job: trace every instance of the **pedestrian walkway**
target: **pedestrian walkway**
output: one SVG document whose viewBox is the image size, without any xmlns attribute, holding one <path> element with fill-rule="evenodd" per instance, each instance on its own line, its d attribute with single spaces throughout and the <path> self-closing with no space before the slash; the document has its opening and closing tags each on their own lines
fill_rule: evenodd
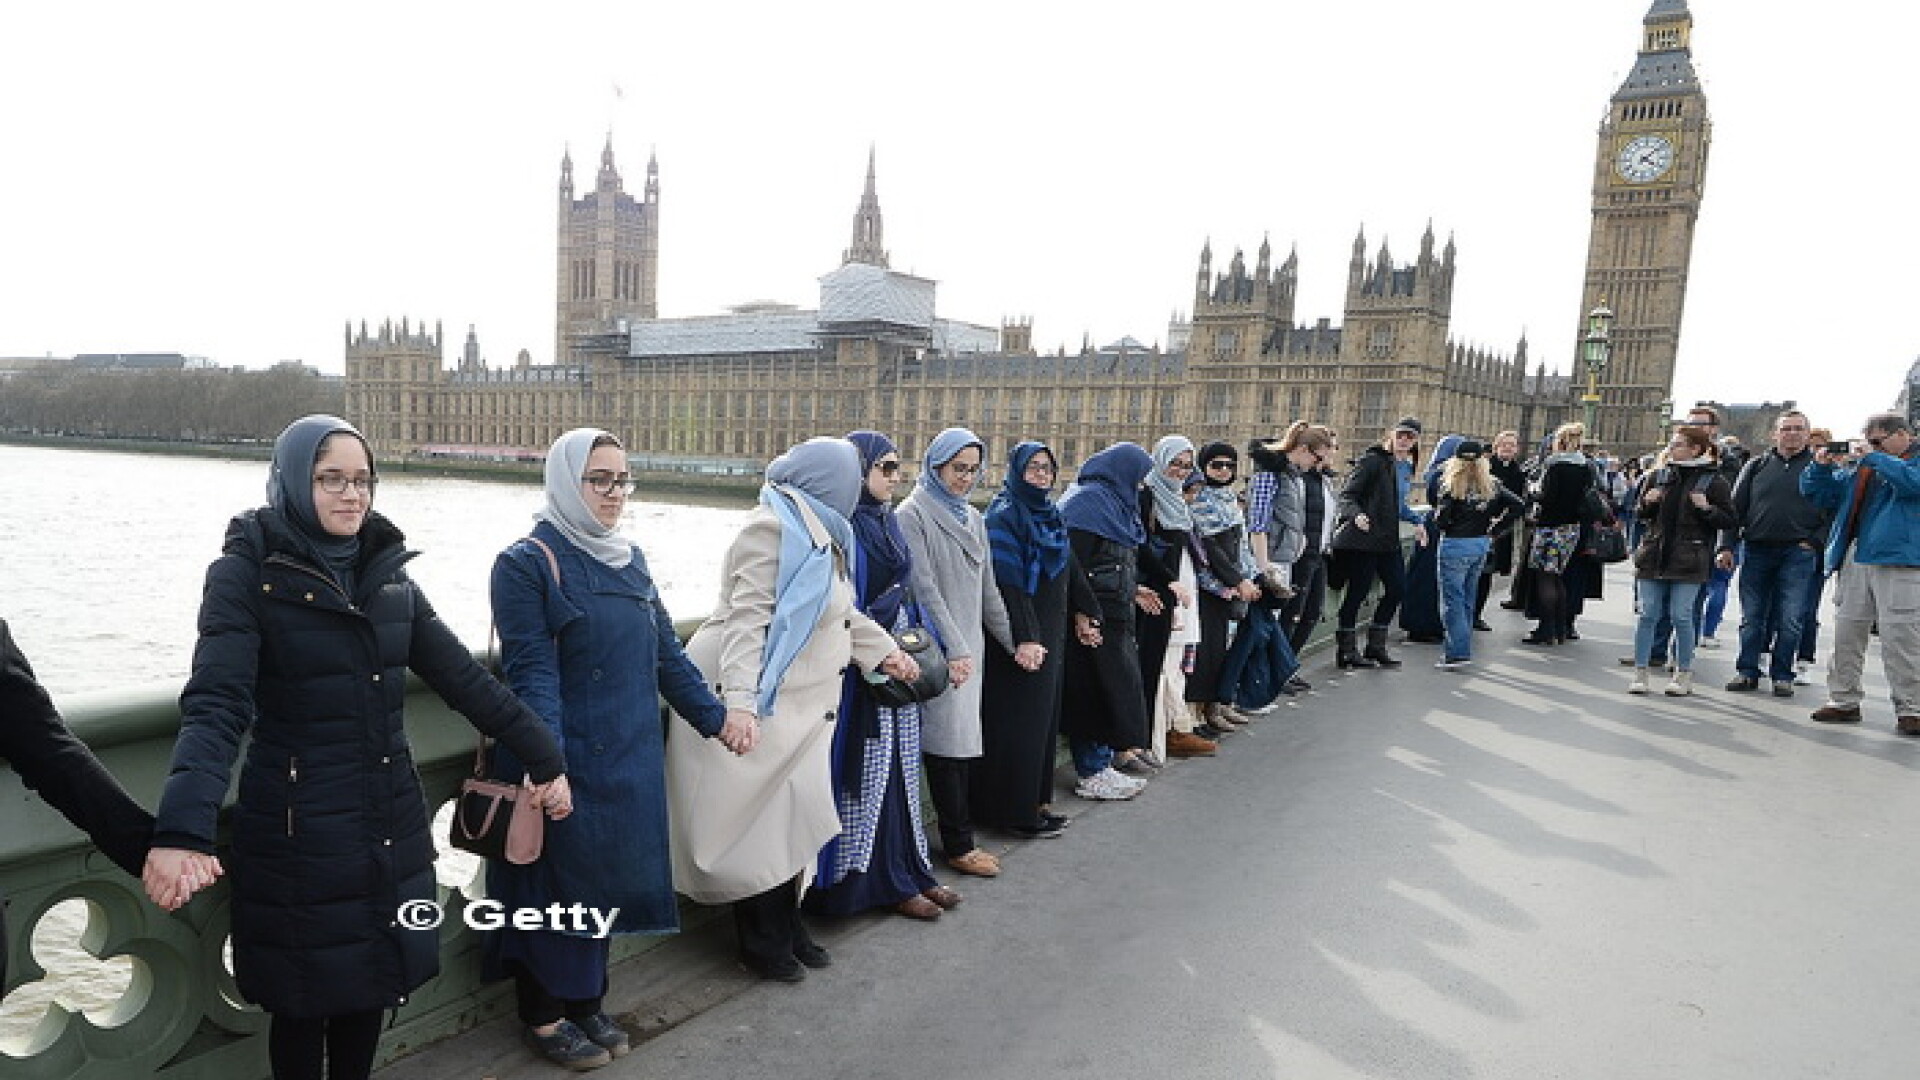
<svg viewBox="0 0 1920 1080">
<path fill-rule="evenodd" d="M 1226 740 L 1219 758 L 1176 763 L 1133 802 L 1089 805 L 1061 796 L 1077 820 L 1061 839 L 995 843 L 1006 873 L 994 881 L 956 880 L 966 904 L 930 925 L 885 915 L 816 924 L 836 963 L 797 986 L 762 984 L 733 969 L 729 920 L 716 919 L 616 970 L 610 1003 L 642 1041 L 598 1075 L 613 1078 L 1032 1078 L 1386 1077 L 1416 1080 L 1908 1078 L 1920 1044 L 1920 949 L 1906 923 L 1920 880 L 1904 825 L 1920 817 L 1920 741 L 1895 736 L 1874 649 L 1866 723 L 1832 728 L 1806 719 L 1821 700 L 1820 674 L 1793 699 L 1723 692 L 1732 652 L 1702 653 L 1694 698 L 1628 697 L 1629 587 L 1618 569 L 1579 625 L 1584 640 L 1548 650 L 1518 644 L 1528 624 L 1496 608 L 1471 669 L 1437 672 L 1438 646 L 1397 646 L 1404 669 L 1336 673 L 1327 654 L 1307 660 L 1314 692 Z M 387 1067 L 383 1080 L 555 1077 L 562 1071 L 533 1059 L 505 1019 Z"/>
</svg>

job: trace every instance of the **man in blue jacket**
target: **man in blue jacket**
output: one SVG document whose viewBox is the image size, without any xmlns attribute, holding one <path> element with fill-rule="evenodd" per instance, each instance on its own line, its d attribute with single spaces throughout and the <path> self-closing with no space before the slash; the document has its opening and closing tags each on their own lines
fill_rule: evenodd
<svg viewBox="0 0 1920 1080">
<path fill-rule="evenodd" d="M 1817 447 L 1813 464 L 1801 475 L 1801 491 L 1814 502 L 1835 512 L 1825 561 L 1838 575 L 1833 653 L 1829 664 L 1829 701 L 1811 714 L 1814 720 L 1834 724 L 1861 720 L 1862 670 L 1872 628 L 1877 623 L 1899 733 L 1920 738 L 1920 564 L 1920 450 L 1906 417 L 1892 412 L 1869 416 L 1864 433 L 1871 450 L 1856 462 Z"/>
</svg>

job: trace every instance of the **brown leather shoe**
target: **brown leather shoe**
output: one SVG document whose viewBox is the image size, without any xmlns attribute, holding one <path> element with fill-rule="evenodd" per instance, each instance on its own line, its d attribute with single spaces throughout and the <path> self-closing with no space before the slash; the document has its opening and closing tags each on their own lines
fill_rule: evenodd
<svg viewBox="0 0 1920 1080">
<path fill-rule="evenodd" d="M 1210 756 L 1217 754 L 1217 744 L 1192 733 L 1177 731 L 1168 732 L 1166 744 L 1167 756 L 1174 758 L 1188 758 Z"/>
<path fill-rule="evenodd" d="M 1862 718 L 1859 706 L 1847 706 L 1829 703 L 1814 710 L 1810 715 L 1813 721 L 1826 723 L 1858 723 Z"/>
<path fill-rule="evenodd" d="M 923 891 L 920 895 L 927 900 L 937 905 L 943 909 L 950 910 L 958 906 L 963 900 L 962 894 L 945 885 L 936 885 Z"/>
<path fill-rule="evenodd" d="M 894 909 L 900 914 L 917 920 L 930 921 L 939 918 L 943 912 L 942 907 L 926 897 L 916 894 L 896 904 Z"/>
<path fill-rule="evenodd" d="M 1902 736 L 1920 737 L 1920 715 L 1902 715 L 1897 718 L 1897 730 Z"/>
<path fill-rule="evenodd" d="M 947 862 L 950 867 L 962 873 L 982 877 L 997 877 L 1001 871 L 1000 865 L 993 855 L 979 848 L 975 848 L 961 855 L 947 858 Z"/>
</svg>

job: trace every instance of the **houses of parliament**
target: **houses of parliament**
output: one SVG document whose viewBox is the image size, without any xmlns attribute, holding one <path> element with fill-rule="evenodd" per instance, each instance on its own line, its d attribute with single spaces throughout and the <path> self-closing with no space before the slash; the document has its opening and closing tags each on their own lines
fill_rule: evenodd
<svg viewBox="0 0 1920 1080">
<path fill-rule="evenodd" d="M 1251 264 L 1239 250 L 1218 266 L 1210 243 L 1199 251 L 1190 321 L 1172 326 L 1165 350 L 1131 340 L 1044 355 L 1033 350 L 1030 320 L 984 326 L 935 317 L 936 282 L 890 269 L 872 157 L 841 265 L 822 277 L 815 309 L 761 303 L 706 317 L 658 318 L 659 166 L 650 159 L 639 197 L 627 192 L 609 138 L 591 190 L 576 194 L 571 156 L 563 158 L 559 183 L 554 362 L 488 367 L 472 330 L 450 369 L 440 328 L 402 322 L 346 329 L 347 414 L 385 454 L 538 455 L 563 429 L 598 425 L 620 433 L 630 452 L 665 467 L 753 469 L 800 439 L 862 428 L 885 430 L 904 447 L 924 446 L 944 426 L 967 425 L 1000 452 L 1024 438 L 1045 439 L 1069 465 L 1116 440 L 1150 441 L 1167 432 L 1242 445 L 1302 417 L 1335 427 L 1352 447 L 1367 444 L 1400 415 L 1420 416 L 1430 433 L 1517 430 L 1530 441 L 1578 414 L 1586 376 L 1550 375 L 1529 360 L 1524 336 L 1508 356 L 1462 345 L 1449 336 L 1457 248 L 1427 230 L 1409 262 L 1357 235 L 1349 258 L 1342 324 L 1297 322 L 1294 301 L 1300 266 L 1295 252 L 1278 261 L 1263 240 Z M 1657 444 L 1666 416 L 1710 129 L 1690 50 L 1692 19 L 1684 0 L 1653 0 L 1634 67 L 1611 101 L 1597 139 L 1588 261 L 1577 319 L 1604 302 L 1616 312 L 1610 361 L 1600 380 L 1595 442 L 1631 451 Z"/>
</svg>

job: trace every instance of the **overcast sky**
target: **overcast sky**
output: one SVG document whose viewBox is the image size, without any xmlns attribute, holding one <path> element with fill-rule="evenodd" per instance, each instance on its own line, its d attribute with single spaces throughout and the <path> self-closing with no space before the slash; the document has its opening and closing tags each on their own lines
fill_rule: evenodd
<svg viewBox="0 0 1920 1080">
<path fill-rule="evenodd" d="M 662 186 L 661 315 L 703 315 L 758 298 L 810 306 L 847 243 L 871 144 L 893 267 L 937 279 L 941 315 L 984 324 L 1030 315 L 1041 348 L 1134 337 L 1163 342 L 1170 315 L 1190 310 L 1198 251 L 1211 238 L 1218 266 L 1270 235 L 1279 261 L 1297 243 L 1302 268 L 1298 319 L 1340 318 L 1346 261 L 1356 230 L 1408 262 L 1427 223 L 1459 245 L 1453 336 L 1507 354 L 1524 330 L 1534 358 L 1568 371 L 1580 318 L 1596 126 L 1634 59 L 1648 0 L 1454 0 L 965 3 L 446 3 L 210 4 L 24 4 L 4 17 L 8 55 L 0 70 L 0 356 L 170 350 L 253 367 L 292 357 L 339 372 L 344 324 L 392 317 L 445 322 L 451 361 L 470 323 L 496 366 L 523 349 L 551 361 L 558 163 L 569 147 L 584 190 L 609 132 L 630 191 L 657 152 Z M 1920 20 L 1908 4 L 1828 10 L 1786 0 L 1693 0 L 1695 59 L 1715 127 L 1682 338 L 1676 400 L 1800 400 L 1818 422 L 1847 426 L 1890 403 L 1920 346 L 1910 274 L 1920 240 L 1911 52 Z"/>
</svg>

